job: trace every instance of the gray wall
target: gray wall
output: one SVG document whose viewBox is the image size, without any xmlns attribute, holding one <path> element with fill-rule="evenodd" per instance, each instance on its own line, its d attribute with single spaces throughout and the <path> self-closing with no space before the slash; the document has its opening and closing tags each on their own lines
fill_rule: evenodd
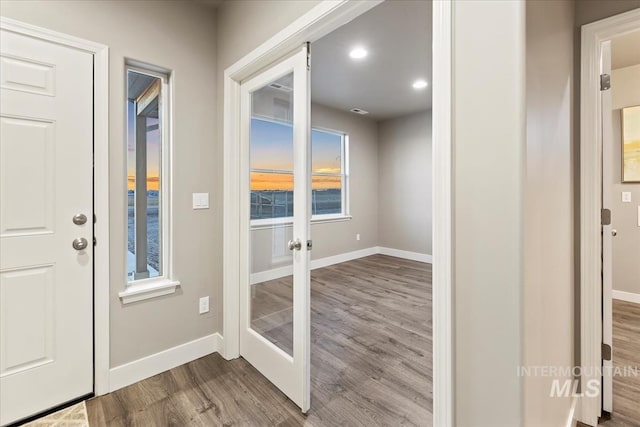
<svg viewBox="0 0 640 427">
<path fill-rule="evenodd" d="M 573 86 L 575 75 L 572 56 L 574 15 L 572 1 L 557 1 L 551 2 L 527 1 L 527 46 L 527 85 L 526 89 L 527 123 L 526 162 L 524 214 L 524 285 L 523 304 L 524 314 L 523 365 L 528 366 L 547 366 L 572 367 L 574 360 L 573 335 L 574 328 L 573 315 L 574 288 L 573 267 L 574 258 L 573 237 L 573 159 L 572 142 Z M 552 381 L 556 379 L 565 380 L 570 378 L 524 377 L 524 426 L 547 426 L 564 425 L 571 406 L 571 398 L 549 397 Z"/>
<path fill-rule="evenodd" d="M 216 88 L 212 81 L 216 69 L 215 12 L 194 2 L 172 1 L 143 2 L 113 1 L 2 1 L 1 12 L 4 16 L 108 45 L 110 49 L 110 213 L 111 265 L 110 304 L 111 366 L 116 366 L 210 334 L 219 329 L 220 324 L 213 315 L 219 315 L 222 306 L 214 299 L 211 313 L 202 316 L 198 314 L 198 297 L 215 294 L 213 290 L 220 289 L 221 230 L 214 227 L 221 210 L 214 209 L 194 211 L 191 207 L 191 192 L 209 192 L 213 201 L 222 199 L 222 186 L 215 173 L 220 168 L 216 161 L 215 138 Z M 174 270 L 182 285 L 175 294 L 123 306 L 117 294 L 126 286 L 126 200 L 125 83 L 124 58 L 131 58 L 174 70 L 175 98 L 173 180 Z"/>
<path fill-rule="evenodd" d="M 378 126 L 378 180 L 379 246 L 432 255 L 432 176 L 431 111 L 426 111 L 380 122 Z"/>
<path fill-rule="evenodd" d="M 640 64 L 612 71 L 613 144 L 612 149 L 612 182 L 609 183 L 612 197 L 612 227 L 617 230 L 618 234 L 613 240 L 613 290 L 640 294 L 640 230 L 638 223 L 638 206 L 640 206 L 640 183 L 622 183 L 621 160 L 622 156 L 621 113 L 623 107 L 640 105 Z M 632 203 L 623 203 L 620 195 L 623 191 L 632 193 Z"/>
<path fill-rule="evenodd" d="M 311 259 L 315 259 L 371 247 L 378 245 L 378 194 L 377 187 L 378 153 L 377 146 L 378 138 L 376 122 L 348 112 L 344 112 L 313 103 L 312 110 L 312 126 L 344 131 L 349 134 L 350 154 L 349 168 L 350 176 L 350 192 L 349 196 L 351 220 L 340 222 L 316 224 L 312 226 L 312 236 L 314 243 Z M 361 234 L 361 241 L 356 241 L 356 233 Z"/>
<path fill-rule="evenodd" d="M 313 223 L 311 229 L 311 236 L 313 240 L 312 260 L 372 247 L 378 245 L 378 134 L 377 123 L 370 119 L 317 104 L 312 104 L 311 120 L 314 127 L 345 132 L 349 135 L 350 174 L 349 181 L 349 199 L 351 219 L 342 221 Z M 292 263 L 289 258 L 279 258 L 272 256 L 292 238 L 292 228 L 289 226 L 254 229 L 252 233 L 252 272 L 259 272 Z M 356 234 L 360 234 L 361 240 L 356 241 Z"/>
<path fill-rule="evenodd" d="M 462 427 L 473 426 L 516 426 L 522 423 L 522 380 L 516 374 L 521 361 L 522 330 L 523 194 L 525 139 L 525 3 L 521 1 L 468 1 L 453 3 L 453 82 L 452 117 L 454 141 L 453 248 L 454 263 L 455 387 L 455 425 Z"/>
</svg>

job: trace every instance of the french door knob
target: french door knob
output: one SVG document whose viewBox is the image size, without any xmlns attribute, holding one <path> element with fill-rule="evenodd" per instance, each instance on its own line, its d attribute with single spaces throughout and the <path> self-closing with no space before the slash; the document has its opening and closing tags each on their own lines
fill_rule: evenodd
<svg viewBox="0 0 640 427">
<path fill-rule="evenodd" d="M 289 250 L 301 250 L 302 244 L 300 240 L 298 239 L 294 240 L 290 240 L 288 243 L 288 246 Z"/>
<path fill-rule="evenodd" d="M 88 246 L 88 241 L 84 238 L 77 238 L 73 240 L 72 245 L 74 249 L 80 251 L 86 249 Z"/>
</svg>

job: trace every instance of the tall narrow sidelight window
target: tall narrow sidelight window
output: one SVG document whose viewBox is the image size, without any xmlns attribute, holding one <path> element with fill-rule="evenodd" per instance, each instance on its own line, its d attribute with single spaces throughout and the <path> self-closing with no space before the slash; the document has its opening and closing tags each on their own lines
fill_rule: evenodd
<svg viewBox="0 0 640 427">
<path fill-rule="evenodd" d="M 127 174 L 127 218 L 128 222 L 127 245 L 127 282 L 149 279 L 168 277 L 169 256 L 168 209 L 169 198 L 168 135 L 168 74 L 145 68 L 128 66 L 126 73 L 127 97 L 126 106 Z"/>
</svg>

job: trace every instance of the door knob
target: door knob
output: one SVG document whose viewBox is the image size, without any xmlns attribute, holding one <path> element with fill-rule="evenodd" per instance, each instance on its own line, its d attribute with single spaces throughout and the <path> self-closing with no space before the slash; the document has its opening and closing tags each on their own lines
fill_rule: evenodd
<svg viewBox="0 0 640 427">
<path fill-rule="evenodd" d="M 300 240 L 298 239 L 294 240 L 290 240 L 288 243 L 288 246 L 289 250 L 301 250 L 302 245 Z"/>
<path fill-rule="evenodd" d="M 75 215 L 74 215 L 72 219 L 73 223 L 77 225 L 82 225 L 86 223 L 87 222 L 87 218 L 86 215 L 80 213 Z"/>
<path fill-rule="evenodd" d="M 79 251 L 86 249 L 88 245 L 88 241 L 84 238 L 77 238 L 73 240 L 72 244 L 73 248 Z"/>
</svg>

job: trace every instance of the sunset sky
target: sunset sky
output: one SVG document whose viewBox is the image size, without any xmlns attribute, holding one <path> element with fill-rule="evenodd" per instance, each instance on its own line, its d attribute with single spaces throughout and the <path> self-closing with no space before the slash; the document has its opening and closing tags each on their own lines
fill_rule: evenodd
<svg viewBox="0 0 640 427">
<path fill-rule="evenodd" d="M 160 146 L 160 129 L 147 132 L 147 186 L 148 190 L 159 190 Z M 135 120 L 135 106 L 133 102 L 128 102 L 127 117 L 128 125 L 127 146 L 128 190 L 135 190 L 135 170 L 136 166 L 135 153 L 135 139 L 134 130 L 135 126 L 133 124 Z M 147 126 L 158 124 L 158 118 L 147 118 Z"/>
<path fill-rule="evenodd" d="M 293 190 L 293 176 L 290 172 L 293 168 L 293 131 L 291 126 L 258 119 L 252 119 L 251 140 L 251 168 L 281 171 L 286 173 L 251 173 L 251 190 Z M 312 130 L 312 172 L 317 173 L 341 173 L 341 135 Z M 147 133 L 147 190 L 159 190 L 160 144 L 160 130 L 156 129 Z M 129 125 L 128 129 L 127 142 L 128 190 L 135 190 L 135 145 L 134 126 Z M 312 179 L 312 189 L 334 189 L 341 188 L 341 178 L 314 175 Z M 127 119 L 131 124 L 135 119 L 135 112 L 134 103 L 128 103 Z M 147 125 L 157 124 L 159 119 L 147 118 Z"/>
<path fill-rule="evenodd" d="M 291 126 L 253 118 L 252 122 L 251 135 L 251 168 L 290 172 L 293 168 L 293 130 Z M 317 173 L 341 173 L 341 135 L 312 130 L 312 172 Z M 293 190 L 293 177 L 291 173 L 251 173 L 251 190 Z M 312 189 L 320 189 L 341 188 L 341 177 L 312 176 Z"/>
</svg>

